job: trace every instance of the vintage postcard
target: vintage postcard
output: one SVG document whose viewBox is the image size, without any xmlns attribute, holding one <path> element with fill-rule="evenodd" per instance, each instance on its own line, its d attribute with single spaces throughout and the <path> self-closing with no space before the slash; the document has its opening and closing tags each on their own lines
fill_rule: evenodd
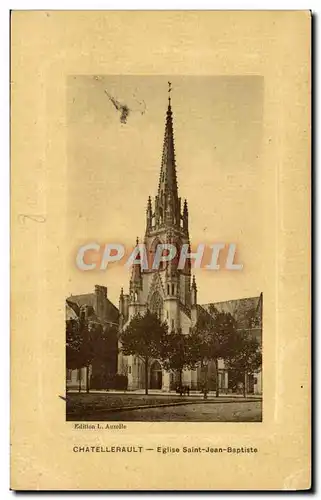
<svg viewBox="0 0 321 500">
<path fill-rule="evenodd" d="M 305 11 L 118 12 L 104 11 L 14 11 L 11 18 L 12 298 L 11 374 L 11 488 L 19 490 L 304 490 L 311 487 L 310 412 L 310 88 L 311 14 Z"/>
</svg>

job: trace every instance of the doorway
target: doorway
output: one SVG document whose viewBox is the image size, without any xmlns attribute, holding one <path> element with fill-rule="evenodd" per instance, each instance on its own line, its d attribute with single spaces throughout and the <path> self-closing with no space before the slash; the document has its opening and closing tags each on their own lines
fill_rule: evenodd
<svg viewBox="0 0 321 500">
<path fill-rule="evenodd" d="M 157 360 L 152 363 L 150 371 L 150 389 L 161 389 L 162 387 L 162 369 L 160 364 Z"/>
</svg>

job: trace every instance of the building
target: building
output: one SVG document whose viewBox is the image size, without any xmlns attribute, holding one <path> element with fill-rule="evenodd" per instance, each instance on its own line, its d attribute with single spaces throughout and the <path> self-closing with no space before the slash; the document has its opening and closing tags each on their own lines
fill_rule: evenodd
<svg viewBox="0 0 321 500">
<path fill-rule="evenodd" d="M 261 346 L 262 344 L 262 323 L 263 301 L 263 293 L 256 297 L 240 299 L 211 303 L 200 306 L 202 310 L 210 315 L 214 309 L 219 312 L 223 312 L 230 313 L 236 321 L 236 325 L 237 331 L 244 331 L 252 335 Z M 221 365 L 219 376 L 219 386 L 221 391 L 227 388 L 231 392 L 235 392 L 237 385 L 243 383 L 242 377 L 239 373 L 234 374 Z M 250 394 L 262 394 L 262 373 L 261 372 L 249 375 L 247 379 L 247 386 L 246 391 Z M 227 381 L 224 383 L 224 377 Z"/>
<path fill-rule="evenodd" d="M 184 269 L 178 269 L 178 260 L 174 259 L 158 270 L 153 270 L 150 264 L 147 269 L 142 269 L 140 264 L 133 264 L 129 287 L 129 293 L 125 294 L 121 291 L 119 304 L 120 324 L 120 332 L 124 329 L 134 315 L 138 313 L 143 313 L 148 309 L 158 315 L 161 320 L 166 320 L 171 331 L 180 331 L 186 335 L 196 323 L 199 314 L 208 314 L 207 306 L 198 306 L 197 301 L 197 289 L 195 277 L 191 278 L 191 270 L 190 259 L 187 259 Z M 147 250 L 149 264 L 153 261 L 157 245 L 170 243 L 176 247 L 178 256 L 183 244 L 190 246 L 188 202 L 179 197 L 176 172 L 173 124 L 173 116 L 170 96 L 169 98 L 166 119 L 161 165 L 157 194 L 154 199 L 148 198 L 146 212 L 146 229 L 143 241 Z M 125 356 L 120 352 L 118 360 L 118 372 L 128 376 L 128 388 L 133 390 L 144 388 L 144 369 L 142 361 L 137 356 Z M 149 370 L 149 388 L 167 391 L 177 386 L 177 375 L 163 370 L 160 361 L 156 359 L 151 362 Z M 192 389 L 198 389 L 200 385 L 200 369 L 184 371 L 182 382 Z M 224 367 L 224 360 L 219 360 L 220 379 L 219 384 L 222 391 L 227 392 L 229 388 L 228 375 Z"/>
<path fill-rule="evenodd" d="M 99 385 L 99 380 L 102 379 L 112 378 L 117 372 L 117 354 L 118 346 L 117 333 L 119 321 L 119 313 L 117 307 L 107 298 L 107 287 L 96 285 L 94 293 L 78 295 L 72 295 L 66 299 L 66 320 L 79 318 L 80 314 L 84 314 L 88 321 L 99 322 L 104 326 L 114 326 L 115 335 L 110 340 L 110 354 L 104 363 L 99 362 L 95 358 L 90 367 L 90 387 L 95 389 L 95 385 Z M 67 369 L 66 380 L 67 389 L 86 389 L 86 367 L 74 370 Z"/>
</svg>

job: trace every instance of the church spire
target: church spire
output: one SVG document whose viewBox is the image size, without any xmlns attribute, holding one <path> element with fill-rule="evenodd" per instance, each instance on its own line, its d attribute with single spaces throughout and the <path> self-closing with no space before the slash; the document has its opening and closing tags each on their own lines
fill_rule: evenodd
<svg viewBox="0 0 321 500">
<path fill-rule="evenodd" d="M 163 146 L 162 159 L 160 177 L 158 195 L 160 196 L 162 190 L 168 193 L 170 192 L 173 198 L 177 199 L 178 197 L 177 179 L 176 170 L 175 154 L 173 124 L 173 115 L 171 107 L 171 99 L 170 95 L 171 89 L 171 85 L 169 81 L 169 91 L 168 106 L 166 116 L 165 130 Z"/>
<path fill-rule="evenodd" d="M 165 130 L 162 155 L 161 166 L 158 190 L 158 194 L 155 200 L 155 225 L 157 228 L 173 226 L 180 227 L 180 220 L 181 216 L 180 211 L 180 200 L 178 197 L 178 192 L 175 155 L 173 124 L 173 115 L 171 105 L 171 99 L 170 95 L 171 91 L 171 83 L 168 82 L 169 86 L 168 90 L 169 94 L 167 111 L 166 115 Z"/>
</svg>

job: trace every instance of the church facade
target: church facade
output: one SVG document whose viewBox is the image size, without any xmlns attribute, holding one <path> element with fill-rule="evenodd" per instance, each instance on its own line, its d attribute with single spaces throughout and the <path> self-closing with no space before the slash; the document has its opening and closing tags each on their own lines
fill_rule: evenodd
<svg viewBox="0 0 321 500">
<path fill-rule="evenodd" d="M 147 269 L 142 269 L 140 264 L 133 264 L 129 287 L 129 293 L 125 294 L 121 291 L 119 304 L 120 324 L 120 332 L 124 329 L 135 314 L 139 313 L 143 314 L 147 309 L 157 314 L 162 321 L 166 320 L 170 331 L 180 331 L 184 334 L 188 334 L 191 328 L 196 324 L 200 308 L 197 303 L 197 289 L 195 278 L 191 276 L 191 268 L 190 259 L 186 259 L 184 269 L 178 269 L 178 258 L 168 262 L 161 268 L 154 270 L 151 265 L 158 244 L 170 244 L 176 246 L 178 256 L 183 245 L 190 247 L 188 202 L 179 198 L 176 170 L 173 123 L 173 117 L 170 97 L 169 99 L 166 120 L 160 173 L 157 193 L 154 199 L 148 198 L 146 213 L 146 229 L 143 242 L 147 251 L 149 264 Z M 128 389 L 132 390 L 144 388 L 144 368 L 143 363 L 138 356 L 126 356 L 122 354 L 120 349 L 118 364 L 118 372 L 128 376 Z M 151 362 L 149 369 L 149 388 L 167 391 L 174 389 L 178 382 L 176 374 L 163 370 L 160 361 L 156 359 Z M 182 383 L 189 386 L 193 391 L 200 387 L 200 369 L 194 370 L 185 370 L 182 375 Z M 228 387 L 228 377 L 224 367 L 224 362 L 220 359 L 220 388 L 227 393 Z"/>
</svg>

